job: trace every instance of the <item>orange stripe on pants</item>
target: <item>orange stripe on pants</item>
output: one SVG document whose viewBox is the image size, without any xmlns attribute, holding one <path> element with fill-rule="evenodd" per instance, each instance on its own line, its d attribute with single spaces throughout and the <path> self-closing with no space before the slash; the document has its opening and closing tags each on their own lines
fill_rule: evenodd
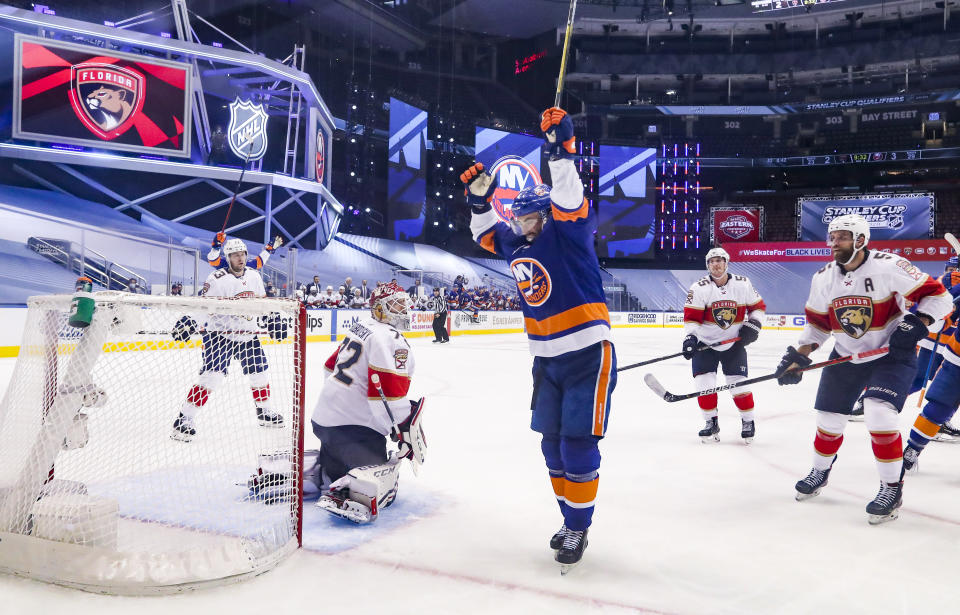
<svg viewBox="0 0 960 615">
<path fill-rule="evenodd" d="M 612 362 L 612 357 L 611 344 L 607 341 L 602 341 L 602 359 L 597 381 L 597 385 L 595 395 L 593 421 L 593 428 L 592 432 L 594 436 L 604 436 L 604 426 L 606 415 L 608 392 Z"/>
</svg>

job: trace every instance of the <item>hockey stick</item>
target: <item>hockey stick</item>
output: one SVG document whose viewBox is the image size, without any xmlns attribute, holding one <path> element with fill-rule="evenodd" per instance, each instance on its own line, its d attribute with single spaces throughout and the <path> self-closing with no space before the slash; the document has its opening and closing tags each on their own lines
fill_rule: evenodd
<svg viewBox="0 0 960 615">
<path fill-rule="evenodd" d="M 569 10 L 567 19 L 561 63 L 554 103 L 554 107 L 559 107 L 561 98 L 566 70 L 569 47 L 575 16 L 577 0 L 570 0 Z"/>
<path fill-rule="evenodd" d="M 617 373 L 641 366 L 650 364 L 678 357 L 683 355 L 682 350 L 681 352 L 664 356 L 617 368 Z M 703 350 L 737 342 L 742 338 L 738 337 L 735 337 L 726 340 L 707 345 L 701 345 L 695 350 L 698 352 Z"/>
<path fill-rule="evenodd" d="M 377 390 L 386 411 L 392 423 L 391 433 L 398 441 L 402 441 L 399 425 L 392 412 L 382 388 L 379 375 L 375 373 L 370 376 L 371 382 Z M 411 465 L 416 476 L 417 474 L 417 466 L 411 455 Z"/>
<path fill-rule="evenodd" d="M 674 402 L 679 401 L 732 389 L 777 378 L 783 375 L 782 373 L 774 373 L 730 384 L 691 393 L 679 395 L 668 392 L 656 378 L 651 373 L 647 373 L 644 378 L 645 384 L 656 394 L 668 402 Z M 789 371 L 798 372 L 810 371 L 853 360 L 882 354 L 889 351 L 888 347 L 880 348 L 837 358 L 825 361 Z"/>
<path fill-rule="evenodd" d="M 239 178 L 231 199 L 220 233 L 224 233 L 235 202 L 238 195 L 249 159 L 254 143 L 255 142 L 251 139 L 248 146 L 248 151 L 243 164 Z"/>
<path fill-rule="evenodd" d="M 944 234 L 944 238 L 950 245 L 956 254 L 960 255 L 960 241 L 951 233 L 948 232 Z"/>
</svg>

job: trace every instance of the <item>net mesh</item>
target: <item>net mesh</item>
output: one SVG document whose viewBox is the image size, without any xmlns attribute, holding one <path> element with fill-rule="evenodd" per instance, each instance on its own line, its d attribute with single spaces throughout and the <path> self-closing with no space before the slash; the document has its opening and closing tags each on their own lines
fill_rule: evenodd
<svg viewBox="0 0 960 615">
<path fill-rule="evenodd" d="M 294 300 L 155 297 L 105 292 L 95 293 L 96 306 L 91 324 L 86 329 L 69 326 L 70 295 L 31 298 L 18 360 L 0 409 L 0 539 L 0 568 L 54 582 L 121 593 L 133 593 L 203 583 L 263 572 L 298 546 L 300 503 L 297 496 L 302 442 L 302 330 L 300 305 Z M 269 466 L 274 489 L 251 490 L 251 479 Z"/>
</svg>

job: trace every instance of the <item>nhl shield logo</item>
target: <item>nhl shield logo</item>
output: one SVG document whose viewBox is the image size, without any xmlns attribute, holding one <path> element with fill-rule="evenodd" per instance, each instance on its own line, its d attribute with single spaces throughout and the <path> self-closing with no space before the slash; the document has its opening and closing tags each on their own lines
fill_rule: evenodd
<svg viewBox="0 0 960 615">
<path fill-rule="evenodd" d="M 145 79 L 143 75 L 129 68 L 102 63 L 87 62 L 71 66 L 70 72 L 71 84 L 69 95 L 72 108 L 82 123 L 95 135 L 104 140 L 112 140 L 124 134 L 135 122 L 142 109 L 145 95 Z"/>
<path fill-rule="evenodd" d="M 724 300 L 722 301 L 717 301 L 711 304 L 711 313 L 716 324 L 722 329 L 728 329 L 735 322 L 738 310 L 736 302 L 731 300 Z"/>
<path fill-rule="evenodd" d="M 870 328 L 874 312 L 872 300 L 868 297 L 842 297 L 834 300 L 832 308 L 834 317 L 844 332 L 855 339 L 863 336 Z"/>
<path fill-rule="evenodd" d="M 496 161 L 490 171 L 496 185 L 491 203 L 494 210 L 501 220 L 508 221 L 513 218 L 510 208 L 515 198 L 523 189 L 536 186 L 543 182 L 537 168 L 522 158 L 515 156 L 505 156 Z"/>
<path fill-rule="evenodd" d="M 249 101 L 241 101 L 238 97 L 230 106 L 231 117 L 228 129 L 228 138 L 230 147 L 234 154 L 246 161 L 255 161 L 263 157 L 267 148 L 267 135 L 266 128 L 268 116 L 263 105 L 255 105 Z"/>
</svg>

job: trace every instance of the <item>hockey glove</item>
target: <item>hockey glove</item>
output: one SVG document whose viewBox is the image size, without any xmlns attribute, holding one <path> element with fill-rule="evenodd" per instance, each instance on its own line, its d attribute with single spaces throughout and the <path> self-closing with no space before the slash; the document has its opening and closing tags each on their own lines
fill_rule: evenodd
<svg viewBox="0 0 960 615">
<path fill-rule="evenodd" d="M 762 328 L 762 324 L 756 319 L 749 319 L 741 326 L 739 334 L 743 346 L 746 346 L 756 341 L 758 337 L 759 333 Z"/>
<path fill-rule="evenodd" d="M 697 336 L 691 334 L 685 337 L 683 341 L 682 348 L 683 358 L 687 360 L 691 360 L 697 351 L 699 343 Z"/>
<path fill-rule="evenodd" d="M 574 134 L 574 129 L 572 121 L 564 110 L 557 107 L 552 107 L 542 112 L 540 125 L 544 135 L 550 160 L 557 160 L 563 158 L 569 158 L 576 153 L 576 140 Z"/>
<path fill-rule="evenodd" d="M 180 342 L 187 342 L 190 338 L 197 330 L 197 322 L 189 316 L 182 316 L 175 324 L 171 331 L 171 335 L 174 340 Z"/>
<path fill-rule="evenodd" d="M 264 249 L 271 254 L 277 249 L 283 245 L 284 241 L 282 236 L 278 235 L 274 239 L 272 243 L 265 245 Z"/>
<path fill-rule="evenodd" d="M 284 341 L 288 336 L 288 323 L 279 313 L 273 312 L 261 318 L 261 324 L 266 330 L 269 336 L 276 341 Z"/>
<path fill-rule="evenodd" d="M 802 379 L 802 372 L 794 371 L 797 366 L 801 368 L 806 367 L 812 364 L 812 360 L 805 356 L 792 346 L 790 346 L 782 358 L 775 372 L 778 376 L 777 380 L 778 384 L 783 385 L 798 384 Z"/>
<path fill-rule="evenodd" d="M 919 341 L 927 337 L 929 332 L 927 327 L 917 315 L 908 313 L 891 335 L 889 342 L 889 355 L 898 361 L 908 361 L 916 352 L 916 346 Z"/>
<path fill-rule="evenodd" d="M 226 238 L 225 233 L 219 231 L 216 235 L 211 244 L 212 248 L 218 251 L 222 246 Z"/>
<path fill-rule="evenodd" d="M 493 178 L 489 173 L 485 172 L 483 163 L 477 162 L 460 175 L 460 181 L 466 185 L 465 192 L 468 203 L 472 208 L 473 213 L 480 214 L 490 210 L 490 205 L 496 186 Z"/>
</svg>

